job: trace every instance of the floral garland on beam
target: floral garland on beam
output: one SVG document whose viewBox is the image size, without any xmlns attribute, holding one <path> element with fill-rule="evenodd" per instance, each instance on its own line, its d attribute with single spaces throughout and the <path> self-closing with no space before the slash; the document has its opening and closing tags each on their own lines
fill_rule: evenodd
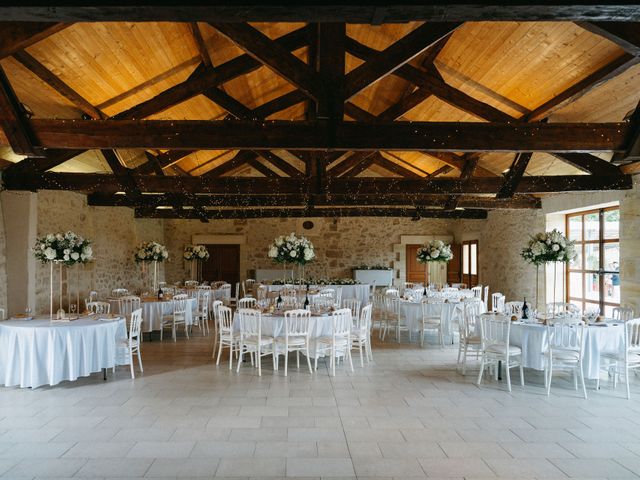
<svg viewBox="0 0 640 480">
<path fill-rule="evenodd" d="M 450 245 L 445 243 L 440 240 L 433 240 L 417 250 L 416 258 L 419 263 L 424 264 L 430 262 L 449 262 L 453 257 Z"/>
<path fill-rule="evenodd" d="M 91 245 L 91 241 L 70 231 L 64 233 L 51 233 L 36 239 L 36 242 L 32 250 L 36 259 L 44 264 L 49 263 L 63 264 L 69 266 L 78 263 L 86 263 L 93 260 L 93 253 Z"/>
<path fill-rule="evenodd" d="M 269 247 L 268 256 L 274 263 L 279 264 L 289 263 L 303 265 L 311 261 L 315 258 L 315 253 L 313 243 L 303 236 L 298 237 L 292 232 L 289 236 L 278 236 Z"/>
</svg>

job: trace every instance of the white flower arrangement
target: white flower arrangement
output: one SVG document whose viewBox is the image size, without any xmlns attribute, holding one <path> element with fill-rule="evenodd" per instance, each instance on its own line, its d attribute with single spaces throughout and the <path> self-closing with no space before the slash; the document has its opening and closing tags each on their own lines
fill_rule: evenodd
<svg viewBox="0 0 640 480">
<path fill-rule="evenodd" d="M 205 261 L 209 259 L 209 253 L 205 246 L 201 245 L 189 245 L 184 248 L 183 258 L 188 261 L 197 260 L 201 260 Z"/>
<path fill-rule="evenodd" d="M 453 254 L 451 250 L 451 246 L 440 240 L 432 240 L 422 247 L 418 249 L 416 257 L 418 262 L 423 264 L 430 262 L 448 262 L 453 258 Z"/>
<path fill-rule="evenodd" d="M 51 233 L 37 239 L 35 244 L 32 250 L 36 259 L 43 263 L 53 263 L 69 265 L 73 265 L 77 263 L 87 263 L 93 259 L 93 253 L 90 240 L 84 238 L 70 231 L 63 233 Z"/>
<path fill-rule="evenodd" d="M 532 237 L 526 247 L 522 250 L 521 255 L 524 260 L 535 265 L 539 265 L 552 262 L 560 262 L 567 263 L 573 260 L 577 255 L 574 242 L 569 240 L 558 230 L 555 229 L 550 232 L 542 232 Z"/>
<path fill-rule="evenodd" d="M 134 258 L 137 263 L 144 262 L 154 262 L 152 261 L 163 262 L 169 257 L 167 247 L 156 242 L 151 241 L 141 243 L 134 254 Z"/>
<path fill-rule="evenodd" d="M 268 256 L 273 262 L 278 264 L 287 263 L 298 264 L 303 265 L 311 261 L 315 258 L 315 253 L 313 244 L 306 237 L 302 236 L 297 237 L 293 232 L 289 236 L 278 236 L 269 247 Z"/>
</svg>

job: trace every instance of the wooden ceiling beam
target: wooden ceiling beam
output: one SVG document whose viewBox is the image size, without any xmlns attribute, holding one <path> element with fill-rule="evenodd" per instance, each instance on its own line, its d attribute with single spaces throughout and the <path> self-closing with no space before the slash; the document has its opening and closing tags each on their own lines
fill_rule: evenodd
<svg viewBox="0 0 640 480">
<path fill-rule="evenodd" d="M 255 28 L 247 24 L 239 23 L 224 23 L 216 22 L 210 24 L 249 55 L 293 84 L 306 94 L 317 100 L 326 98 L 325 85 L 318 77 L 314 70 L 295 56 L 287 49 L 271 39 Z"/>
<path fill-rule="evenodd" d="M 532 152 L 523 152 L 517 154 L 510 168 L 506 174 L 503 182 L 495 198 L 502 199 L 511 198 L 515 192 L 519 183 L 522 179 L 532 156 Z"/>
<path fill-rule="evenodd" d="M 156 114 L 203 93 L 210 88 L 227 82 L 239 76 L 245 75 L 260 68 L 263 64 L 246 54 L 228 61 L 212 69 L 204 69 L 198 74 L 191 77 L 187 80 L 162 92 L 154 97 L 114 116 L 113 119 L 129 119 L 133 118 L 140 119 Z M 286 34 L 272 42 L 287 50 L 293 50 L 308 45 L 309 37 L 309 30 L 307 26 Z"/>
<path fill-rule="evenodd" d="M 356 166 L 370 157 L 373 156 L 374 152 L 362 151 L 357 151 L 359 152 L 354 152 L 348 157 L 343 160 L 328 170 L 328 174 L 333 177 L 337 177 L 345 174 Z"/>
<path fill-rule="evenodd" d="M 325 87 L 326 95 L 323 102 L 317 103 L 317 118 L 343 120 L 344 114 L 345 84 L 345 55 L 346 25 L 342 23 L 323 23 L 318 25 L 318 49 L 317 54 L 318 73 Z"/>
<path fill-rule="evenodd" d="M 594 155 L 587 153 L 573 153 L 569 152 L 563 153 L 556 152 L 551 154 L 566 163 L 567 163 L 584 172 L 594 175 L 612 176 L 621 174 L 620 169 L 615 165 Z"/>
<path fill-rule="evenodd" d="M 478 155 L 468 156 L 470 155 L 465 155 L 465 164 L 460 174 L 459 180 L 462 185 L 468 185 L 471 183 L 474 173 L 478 167 L 479 157 Z M 451 195 L 447 201 L 444 208 L 447 210 L 454 210 L 458 207 L 458 203 L 459 197 L 455 195 Z"/>
<path fill-rule="evenodd" d="M 52 120 L 32 119 L 29 123 L 34 133 L 36 145 L 47 148 L 82 149 L 152 148 L 159 149 L 238 149 L 361 150 L 450 151 L 478 152 L 483 151 L 539 151 L 554 152 L 625 151 L 625 141 L 630 127 L 628 123 L 564 123 L 508 124 L 468 122 L 394 122 L 367 124 L 356 122 L 341 122 L 333 124 L 322 121 L 313 122 L 191 121 L 145 120 Z"/>
<path fill-rule="evenodd" d="M 88 195 L 87 202 L 91 206 L 155 207 L 173 205 L 177 202 L 183 205 L 206 207 L 273 207 L 280 206 L 301 207 L 311 204 L 317 206 L 415 206 L 426 208 L 443 208 L 446 202 L 448 195 L 412 194 L 382 195 L 342 194 L 270 194 L 258 195 L 250 194 L 228 195 L 192 195 L 188 197 L 181 193 L 147 194 L 135 199 L 125 195 L 97 192 Z M 466 195 L 460 195 L 459 206 L 463 208 L 502 209 L 541 209 L 541 202 L 539 198 L 523 195 L 516 195 L 512 198 L 504 199 Z"/>
<path fill-rule="evenodd" d="M 257 158 L 257 153 L 252 151 L 239 151 L 233 158 L 210 170 L 199 177 L 204 178 L 208 178 L 219 177 L 234 170 L 239 167 L 248 163 L 249 160 Z"/>
<path fill-rule="evenodd" d="M 10 146 L 17 155 L 23 155 L 29 157 L 46 157 L 43 151 L 35 142 L 35 136 L 27 119 L 25 110 L 12 87 L 2 67 L 0 65 L 0 127 L 4 132 Z"/>
<path fill-rule="evenodd" d="M 197 22 L 192 22 L 189 24 L 192 34 L 193 38 L 195 42 L 202 61 L 204 65 L 208 68 L 212 68 L 213 64 L 199 26 Z"/>
<path fill-rule="evenodd" d="M 579 26 L 593 33 L 603 37 L 617 44 L 628 53 L 636 57 L 640 57 L 640 22 L 576 22 Z"/>
<path fill-rule="evenodd" d="M 404 178 L 424 178 L 424 177 L 413 171 L 403 166 L 388 159 L 381 155 L 373 157 L 373 163 L 387 170 L 392 173 Z"/>
<path fill-rule="evenodd" d="M 380 152 L 373 152 L 371 155 L 365 156 L 356 163 L 341 176 L 343 178 L 354 177 L 368 169 L 373 164 L 376 157 L 380 156 Z"/>
<path fill-rule="evenodd" d="M 459 27 L 461 23 L 445 23 L 427 23 L 415 29 L 347 74 L 345 80 L 345 100 L 348 100 L 364 89 L 380 80 L 405 64 Z"/>
<path fill-rule="evenodd" d="M 290 177 L 299 178 L 303 177 L 304 173 L 299 170 L 295 167 L 277 155 L 270 151 L 256 151 L 255 153 Z"/>
<path fill-rule="evenodd" d="M 0 59 L 11 55 L 27 48 L 32 45 L 69 26 L 69 24 L 44 22 L 9 22 L 7 18 L 0 13 L 2 20 L 0 31 Z"/>
<path fill-rule="evenodd" d="M 634 161 L 640 159 L 640 101 L 629 118 L 630 129 L 627 141 L 627 148 L 623 155 L 625 160 Z"/>
<path fill-rule="evenodd" d="M 256 158 L 248 158 L 246 161 L 247 164 L 266 177 L 274 178 L 278 178 L 282 177 L 279 174 L 272 170 L 267 166 L 262 163 Z"/>
<path fill-rule="evenodd" d="M 368 24 L 401 23 L 412 21 L 436 22 L 445 19 L 453 21 L 637 21 L 640 17 L 640 6 L 624 0 L 600 0 L 596 2 L 582 2 L 556 1 L 552 3 L 544 1 L 522 1 L 509 3 L 506 9 L 504 1 L 489 1 L 466 0 L 462 2 L 408 2 L 404 0 L 392 2 L 335 2 L 328 4 L 304 1 L 293 4 L 284 1 L 263 3 L 257 2 L 246 2 L 237 6 L 226 2 L 204 2 L 200 0 L 184 0 L 178 4 L 161 1 L 134 1 L 110 5 L 101 0 L 86 0 L 82 2 L 30 2 L 26 4 L 7 2 L 0 7 L 0 18 L 6 21 L 123 22 L 187 22 L 200 21 L 241 22 L 339 22 Z"/>
<path fill-rule="evenodd" d="M 422 218 L 471 219 L 487 219 L 487 211 L 478 209 L 450 211 L 431 209 L 409 208 L 365 207 L 352 207 L 330 208 L 306 207 L 302 208 L 261 208 L 239 209 L 223 209 L 205 210 L 208 219 L 238 219 L 261 218 L 301 217 L 410 217 L 418 219 Z M 184 209 L 177 211 L 170 209 L 136 208 L 135 216 L 139 218 L 164 218 L 197 219 L 202 218 L 194 209 Z"/>
<path fill-rule="evenodd" d="M 106 116 L 88 101 L 54 74 L 35 58 L 25 51 L 14 52 L 13 57 L 20 63 L 34 74 L 54 90 L 63 96 L 89 117 L 95 119 L 102 119 Z"/>
<path fill-rule="evenodd" d="M 147 162 L 143 165 L 149 165 L 152 172 L 158 175 L 164 175 L 164 171 L 162 165 L 159 160 L 157 156 L 147 151 L 144 152 L 147 159 Z M 140 172 L 137 168 L 133 171 Z"/>
<path fill-rule="evenodd" d="M 129 196 L 133 198 L 141 198 L 141 191 L 136 182 L 136 180 L 133 175 L 133 171 L 122 164 L 116 152 L 112 150 L 102 150 L 101 152 L 119 183 L 123 191 Z"/>
<path fill-rule="evenodd" d="M 148 175 L 134 175 L 137 184 L 142 192 L 156 192 L 202 194 L 239 194 L 250 192 L 254 194 L 267 193 L 305 193 L 310 179 L 279 178 L 275 179 L 258 179 L 238 177 L 216 177 L 208 172 L 202 176 L 177 177 Z M 421 179 L 378 178 L 335 178 L 328 184 L 326 193 L 348 194 L 352 192 L 381 195 L 418 193 L 423 195 L 428 193 L 449 195 L 474 194 L 495 194 L 502 184 L 503 179 L 499 177 L 474 177 L 470 183 L 457 178 L 443 177 Z M 13 190 L 36 190 L 43 189 L 114 193 L 121 190 L 118 180 L 114 175 L 46 172 L 42 174 L 3 175 L 2 180 L 6 189 Z M 516 193 L 542 193 L 575 191 L 620 190 L 632 188 L 632 177 L 628 175 L 609 177 L 589 175 L 529 176 L 523 178 L 516 189 Z"/>
</svg>

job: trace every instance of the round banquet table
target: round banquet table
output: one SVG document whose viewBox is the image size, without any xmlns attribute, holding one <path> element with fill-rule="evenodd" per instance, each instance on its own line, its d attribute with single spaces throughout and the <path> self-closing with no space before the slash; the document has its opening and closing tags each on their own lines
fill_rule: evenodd
<svg viewBox="0 0 640 480">
<path fill-rule="evenodd" d="M 141 299 L 142 317 L 143 321 L 141 325 L 142 332 L 147 333 L 154 331 L 159 331 L 161 327 L 162 317 L 173 313 L 173 304 L 171 300 L 163 300 L 163 301 L 147 299 Z M 189 298 L 185 315 L 186 325 L 192 325 L 193 321 L 193 310 L 197 308 L 197 298 Z M 119 305 L 117 299 L 110 298 L 111 312 L 118 312 Z"/>
<path fill-rule="evenodd" d="M 458 302 L 448 302 L 444 303 L 427 303 L 427 310 L 429 315 L 437 316 L 443 314 L 443 334 L 445 338 L 445 342 L 453 343 L 453 334 L 458 331 L 458 321 L 462 318 L 464 303 Z M 419 332 L 421 327 L 422 313 L 422 302 L 417 302 L 405 300 L 401 300 L 400 305 L 402 318 L 406 319 L 406 324 L 411 332 Z M 484 310 L 484 304 L 482 304 L 482 310 Z"/>
<path fill-rule="evenodd" d="M 36 387 L 43 385 L 55 385 L 64 380 L 72 381 L 118 364 L 128 364 L 129 360 L 125 358 L 116 358 L 117 344 L 122 341 L 126 341 L 127 336 L 125 320 L 121 317 L 112 318 L 96 316 L 92 316 L 66 322 L 52 322 L 48 319 L 16 319 L 0 322 L 0 384 L 7 386 Z"/>
<path fill-rule="evenodd" d="M 624 350 L 624 324 L 611 322 L 590 325 L 585 328 L 584 338 L 583 367 L 585 379 L 599 379 L 600 354 L 604 352 L 616 352 Z M 512 323 L 510 333 L 510 343 L 522 348 L 523 367 L 539 370 L 544 370 L 545 364 L 543 353 L 548 347 L 547 326 L 537 323 L 526 323 L 519 321 Z"/>
<path fill-rule="evenodd" d="M 367 284 L 358 284 L 354 285 L 312 285 L 309 287 L 313 290 L 319 290 L 326 288 L 337 290 L 338 289 L 342 289 L 342 293 L 341 300 L 356 298 L 360 301 L 362 307 L 366 306 L 369 302 L 370 290 L 370 286 Z M 268 290 L 269 292 L 282 290 L 285 285 L 267 285 Z M 303 284 L 303 290 L 305 287 Z M 297 284 L 295 287 L 298 288 Z"/>
</svg>

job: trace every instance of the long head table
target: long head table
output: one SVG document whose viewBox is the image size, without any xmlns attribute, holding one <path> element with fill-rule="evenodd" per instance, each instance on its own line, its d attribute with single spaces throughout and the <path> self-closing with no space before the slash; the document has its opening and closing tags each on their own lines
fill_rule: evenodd
<svg viewBox="0 0 640 480">
<path fill-rule="evenodd" d="M 358 299 L 363 307 L 369 303 L 370 287 L 368 284 L 359 284 L 355 285 L 330 285 L 314 286 L 313 288 L 317 290 L 325 288 L 329 288 L 335 290 L 342 289 L 342 300 L 354 298 Z M 268 290 L 269 292 L 282 290 L 286 286 L 282 285 L 267 285 Z"/>
<path fill-rule="evenodd" d="M 120 317 L 90 316 L 67 322 L 51 322 L 47 319 L 38 318 L 33 320 L 19 319 L 0 322 L 0 384 L 7 386 L 36 387 L 43 385 L 54 385 L 64 380 L 72 381 L 118 364 L 128 363 L 128 359 L 116 358 L 116 344 L 127 339 L 125 319 Z"/>
<path fill-rule="evenodd" d="M 143 299 L 141 303 L 143 321 L 141 326 L 142 332 L 146 333 L 160 330 L 163 316 L 173 314 L 173 304 L 171 300 L 145 300 Z M 189 298 L 185 315 L 186 324 L 190 326 L 193 322 L 193 310 L 197 308 L 197 298 Z M 118 312 L 119 304 L 118 299 L 114 298 L 110 298 L 111 312 Z"/>
</svg>

